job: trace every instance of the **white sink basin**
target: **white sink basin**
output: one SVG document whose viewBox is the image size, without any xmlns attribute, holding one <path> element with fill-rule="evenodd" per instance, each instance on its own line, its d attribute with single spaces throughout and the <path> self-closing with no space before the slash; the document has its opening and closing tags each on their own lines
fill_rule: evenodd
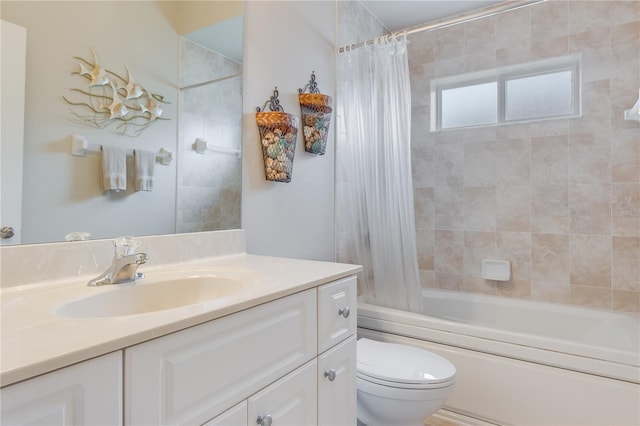
<svg viewBox="0 0 640 426">
<path fill-rule="evenodd" d="M 103 292 L 70 302 L 63 305 L 56 312 L 59 316 L 75 318 L 88 318 L 125 316 L 160 311 L 199 304 L 230 295 L 239 290 L 244 285 L 242 281 L 211 275 L 197 275 L 147 282 L 143 279 L 133 283 L 117 284 L 100 288 Z"/>
</svg>

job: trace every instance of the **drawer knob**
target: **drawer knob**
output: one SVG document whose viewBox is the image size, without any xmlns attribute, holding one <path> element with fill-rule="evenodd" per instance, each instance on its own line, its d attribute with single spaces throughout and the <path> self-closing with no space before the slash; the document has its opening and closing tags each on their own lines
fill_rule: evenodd
<svg viewBox="0 0 640 426">
<path fill-rule="evenodd" d="M 345 307 L 340 309 L 339 308 L 338 314 L 344 317 L 344 318 L 348 318 L 350 314 L 350 310 L 349 307 Z"/>
<path fill-rule="evenodd" d="M 261 426 L 271 426 L 272 422 L 272 416 L 270 415 L 258 415 L 256 423 L 259 424 Z"/>
<path fill-rule="evenodd" d="M 324 372 L 324 377 L 328 378 L 330 382 L 331 381 L 334 381 L 336 376 L 336 371 L 333 369 L 331 369 Z"/>
</svg>

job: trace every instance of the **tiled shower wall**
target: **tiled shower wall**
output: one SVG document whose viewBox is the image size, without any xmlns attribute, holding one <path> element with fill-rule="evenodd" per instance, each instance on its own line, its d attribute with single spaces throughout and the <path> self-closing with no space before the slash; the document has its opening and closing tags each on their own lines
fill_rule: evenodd
<svg viewBox="0 0 640 426">
<path fill-rule="evenodd" d="M 177 157 L 180 161 L 178 170 L 176 232 L 210 231 L 240 228 L 241 184 L 241 158 L 232 154 L 209 151 L 199 155 L 192 147 L 198 137 L 213 145 L 230 150 L 241 150 L 242 106 L 242 65 L 215 52 L 183 38 L 180 47 L 180 66 L 179 147 L 181 151 Z M 212 80 L 209 84 L 197 85 Z"/>
<path fill-rule="evenodd" d="M 410 36 L 409 55 L 412 91 L 412 152 L 417 236 L 422 286 L 429 287 L 640 313 L 640 123 L 623 120 L 623 112 L 637 102 L 640 83 L 640 1 L 551 1 L 458 25 Z M 550 120 L 436 132 L 430 131 L 430 79 L 575 53 L 582 52 L 582 117 Z M 481 260 L 487 258 L 508 259 L 512 264 L 512 279 L 508 282 L 487 281 L 480 278 Z"/>
</svg>

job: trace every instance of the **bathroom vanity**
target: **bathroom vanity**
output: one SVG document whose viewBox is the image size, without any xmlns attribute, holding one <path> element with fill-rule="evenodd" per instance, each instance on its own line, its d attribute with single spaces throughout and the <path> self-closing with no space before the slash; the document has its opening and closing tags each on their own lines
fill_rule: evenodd
<svg viewBox="0 0 640 426">
<path fill-rule="evenodd" d="M 113 424 L 302 425 L 356 424 L 355 340 L 356 320 L 356 274 L 361 268 L 352 265 L 266 257 L 235 253 L 143 269 L 148 278 L 128 287 L 107 286 L 105 290 L 86 287 L 85 276 L 66 281 L 15 286 L 3 289 L 2 378 L 2 424 Z M 221 278 L 242 284 L 230 293 L 212 299 L 175 307 L 136 313 L 105 307 L 113 298 L 134 286 L 153 286 L 164 282 L 171 276 L 171 283 L 195 292 L 192 282 L 220 284 L 206 279 Z M 95 302 L 101 305 L 93 310 L 86 308 Z M 28 304 L 38 310 L 19 310 Z M 145 305 L 136 305 L 133 309 L 151 309 Z M 204 233 L 215 239 L 220 233 Z M 88 290 L 101 291 L 99 298 Z M 153 259 L 153 249 L 148 247 L 149 256 Z M 135 301 L 137 289 L 129 297 Z"/>
</svg>

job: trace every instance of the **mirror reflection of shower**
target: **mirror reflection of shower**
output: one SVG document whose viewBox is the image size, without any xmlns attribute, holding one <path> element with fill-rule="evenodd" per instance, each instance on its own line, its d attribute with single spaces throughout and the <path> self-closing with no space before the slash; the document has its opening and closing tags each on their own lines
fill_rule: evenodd
<svg viewBox="0 0 640 426">
<path fill-rule="evenodd" d="M 238 16 L 188 34 L 180 39 L 179 142 L 179 169 L 177 187 L 177 205 L 176 232 L 188 232 L 240 228 L 241 182 L 242 77 L 242 17 Z M 226 40 L 238 40 L 240 44 L 226 42 Z"/>
</svg>

